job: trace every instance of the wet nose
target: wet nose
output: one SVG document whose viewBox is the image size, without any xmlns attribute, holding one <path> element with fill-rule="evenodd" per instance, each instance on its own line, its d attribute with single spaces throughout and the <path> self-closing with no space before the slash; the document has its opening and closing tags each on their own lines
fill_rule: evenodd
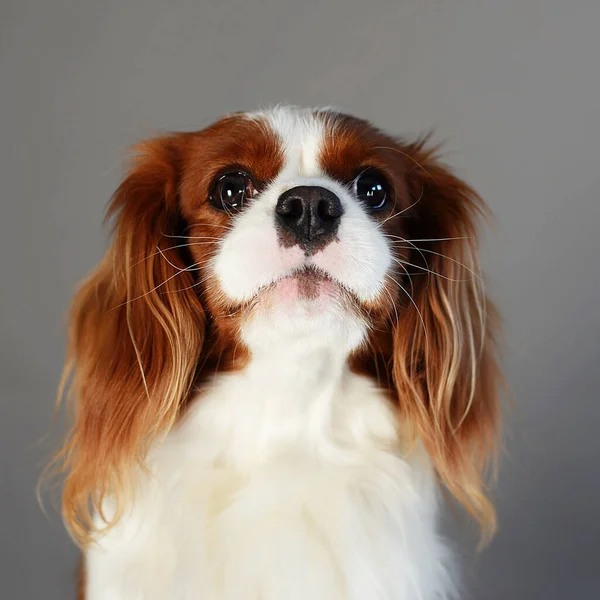
<svg viewBox="0 0 600 600">
<path fill-rule="evenodd" d="M 334 238 L 337 232 L 341 218 L 344 212 L 340 199 L 331 191 L 319 186 L 297 186 L 283 193 L 279 198 L 275 209 L 276 217 L 276 222 L 282 233 L 307 250 L 316 250 L 330 243 Z"/>
</svg>

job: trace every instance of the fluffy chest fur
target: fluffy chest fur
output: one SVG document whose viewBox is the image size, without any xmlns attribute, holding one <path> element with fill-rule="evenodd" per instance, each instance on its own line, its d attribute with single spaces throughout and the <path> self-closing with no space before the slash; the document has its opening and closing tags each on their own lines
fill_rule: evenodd
<svg viewBox="0 0 600 600">
<path fill-rule="evenodd" d="M 134 507 L 87 555 L 89 599 L 132 599 L 306 600 L 396 600 L 445 598 L 449 592 L 446 552 L 436 533 L 436 495 L 433 474 L 426 457 L 417 449 L 407 455 L 399 441 L 396 420 L 386 399 L 368 379 L 352 374 L 332 351 L 311 349 L 310 356 L 287 352 L 280 362 L 254 362 L 243 372 L 219 376 L 191 409 L 183 421 L 151 455 L 149 474 L 140 474 Z"/>
</svg>

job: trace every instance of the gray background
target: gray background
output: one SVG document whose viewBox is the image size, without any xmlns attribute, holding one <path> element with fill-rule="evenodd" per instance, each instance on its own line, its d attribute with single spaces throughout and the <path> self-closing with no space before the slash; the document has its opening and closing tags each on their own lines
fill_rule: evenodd
<svg viewBox="0 0 600 600">
<path fill-rule="evenodd" d="M 34 488 L 42 458 L 53 442 L 36 443 L 50 425 L 54 394 L 62 364 L 65 310 L 76 282 L 99 260 L 106 242 L 101 225 L 105 203 L 119 181 L 125 149 L 136 140 L 162 129 L 197 129 L 227 111 L 286 101 L 304 105 L 335 105 L 397 133 L 412 133 L 436 126 L 439 139 L 447 139 L 447 157 L 489 202 L 498 219 L 485 238 L 484 259 L 492 293 L 504 314 L 507 340 L 506 371 L 516 401 L 508 422 L 497 497 L 501 530 L 491 547 L 476 557 L 473 535 L 451 517 L 447 521 L 465 562 L 467 597 L 485 600 L 591 599 L 600 597 L 599 364 L 600 200 L 600 2 L 594 0 L 340 0 L 320 3 L 311 0 L 129 1 L 23 0 L 0 4 L 0 136 L 1 260 L 0 581 L 2 598 L 59 600 L 72 597 L 71 579 L 76 553 L 52 507 L 46 519 L 35 502 Z"/>
</svg>

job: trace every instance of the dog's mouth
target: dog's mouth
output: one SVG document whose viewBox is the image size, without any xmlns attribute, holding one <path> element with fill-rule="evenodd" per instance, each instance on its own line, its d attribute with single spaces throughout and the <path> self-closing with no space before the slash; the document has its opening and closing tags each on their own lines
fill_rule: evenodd
<svg viewBox="0 0 600 600">
<path fill-rule="evenodd" d="M 362 306 L 355 294 L 333 276 L 316 266 L 308 264 L 300 267 L 281 276 L 258 292 L 255 298 L 261 302 L 286 306 L 301 305 L 311 310 L 326 311 L 333 305 L 339 307 L 344 306 L 348 308 Z"/>
<path fill-rule="evenodd" d="M 328 272 L 313 264 L 304 264 L 284 273 L 259 288 L 248 301 L 228 307 L 234 314 L 245 308 L 274 310 L 278 307 L 287 311 L 299 309 L 303 312 L 307 310 L 312 314 L 316 312 L 328 312 L 334 305 L 338 309 L 345 306 L 347 310 L 354 312 L 362 307 L 362 303 L 354 292 Z"/>
<path fill-rule="evenodd" d="M 308 300 L 315 299 L 320 295 L 322 291 L 333 291 L 338 285 L 329 275 L 318 269 L 312 266 L 305 266 L 278 280 L 282 282 L 291 282 L 296 284 L 298 297 L 300 299 Z"/>
<path fill-rule="evenodd" d="M 295 301 L 309 301 L 336 294 L 341 290 L 340 285 L 329 275 L 323 271 L 311 265 L 304 265 L 278 278 L 259 292 L 259 296 L 265 295 L 269 296 L 272 300 L 288 303 Z"/>
</svg>

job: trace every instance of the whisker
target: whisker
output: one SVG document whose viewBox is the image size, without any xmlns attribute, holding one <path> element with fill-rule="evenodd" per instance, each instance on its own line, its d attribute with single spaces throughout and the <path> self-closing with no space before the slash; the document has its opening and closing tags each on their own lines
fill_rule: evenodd
<svg viewBox="0 0 600 600">
<path fill-rule="evenodd" d="M 423 317 L 415 301 L 412 297 L 402 285 L 390 275 L 386 273 L 386 277 L 389 277 L 408 297 L 411 302 L 415 308 L 418 314 L 422 324 L 426 341 L 428 341 L 427 331 Z"/>
<path fill-rule="evenodd" d="M 410 274 L 407 269 L 405 265 L 398 259 L 394 257 L 391 258 L 403 269 L 405 273 L 408 278 L 411 288 L 411 293 L 414 297 L 414 288 L 412 280 Z"/>
<path fill-rule="evenodd" d="M 422 185 L 421 187 L 421 191 L 419 197 L 412 204 L 393 215 L 394 217 L 402 214 L 415 206 L 423 198 L 424 194 L 424 186 Z M 388 217 L 388 219 L 386 219 L 377 227 L 380 227 L 388 221 L 388 220 L 393 217 Z"/>
<path fill-rule="evenodd" d="M 423 248 L 418 248 L 412 244 L 411 246 L 419 251 L 434 255 L 439 256 L 457 264 L 468 271 L 476 278 L 480 281 L 482 281 L 482 276 L 463 263 L 455 259 L 441 253 L 430 250 Z M 410 246 L 400 246 L 396 245 L 395 248 L 400 249 L 410 249 Z M 395 244 L 399 244 L 401 242 L 392 242 Z"/>
<path fill-rule="evenodd" d="M 150 294 L 163 286 L 171 280 L 183 272 L 191 270 L 189 266 L 186 268 L 182 269 L 175 273 L 159 284 L 152 289 L 138 296 L 121 303 L 112 308 L 107 312 L 109 312 L 127 304 L 129 304 L 136 300 L 140 299 Z"/>
<path fill-rule="evenodd" d="M 395 257 L 392 257 L 394 261 L 400 264 L 410 266 L 425 271 L 430 274 L 437 276 L 452 282 L 468 282 L 473 280 L 471 279 L 456 279 L 448 277 L 442 274 L 426 268 L 419 265 L 404 261 Z"/>
<path fill-rule="evenodd" d="M 139 264 L 159 254 L 163 254 L 165 251 L 174 250 L 179 248 L 188 247 L 199 245 L 210 245 L 214 242 L 195 242 L 193 243 L 179 244 L 179 245 L 168 247 L 161 251 L 160 249 L 153 253 L 132 264 L 131 267 L 137 266 Z"/>
<path fill-rule="evenodd" d="M 170 276 L 168 278 L 157 285 L 152 289 L 140 295 L 125 301 L 115 306 L 107 311 L 109 312 L 127 304 L 131 303 L 144 297 L 159 289 L 160 288 L 180 274 L 186 272 L 197 271 L 202 268 L 200 267 L 214 258 L 214 254 L 202 261 L 196 262 L 184 268 L 180 268 L 167 260 L 173 267 L 177 269 L 177 272 Z M 159 248 L 159 253 L 164 256 L 163 252 Z M 194 286 L 190 286 L 183 289 L 187 289 Z M 176 291 L 184 291 L 183 290 L 173 290 Z"/>
<path fill-rule="evenodd" d="M 439 238 L 423 238 L 419 239 L 415 238 L 407 239 L 400 236 L 390 234 L 386 234 L 390 237 L 397 238 L 401 239 L 405 241 L 416 242 L 433 242 L 440 241 L 463 240 L 467 240 L 472 238 L 469 236 L 449 237 Z"/>
<path fill-rule="evenodd" d="M 399 213 L 393 213 L 388 217 L 382 221 L 383 222 L 377 224 L 376 227 L 377 229 L 381 229 L 389 220 L 395 217 L 401 213 L 397 212 Z"/>
<path fill-rule="evenodd" d="M 400 236 L 389 234 L 383 234 L 388 238 L 397 238 L 397 240 L 401 240 L 406 243 L 407 243 L 420 254 L 428 269 L 430 267 L 426 258 L 419 247 L 418 247 L 410 240 L 408 240 Z M 391 243 L 396 244 L 396 248 L 401 248 L 397 244 L 400 242 L 392 240 L 391 239 Z"/>
<path fill-rule="evenodd" d="M 159 246 L 158 245 L 156 246 L 157 250 L 166 261 L 166 262 L 174 268 L 179 270 L 181 268 L 180 267 L 172 263 L 166 256 Z M 154 253 L 153 257 L 155 255 Z"/>
<path fill-rule="evenodd" d="M 384 285 L 384 290 L 387 294 L 390 299 L 392 306 L 394 309 L 395 314 L 396 318 L 396 326 L 399 322 L 399 315 L 397 309 L 396 304 L 389 290 Z"/>
<path fill-rule="evenodd" d="M 373 147 L 373 149 L 390 150 L 398 153 L 404 156 L 410 160 L 421 169 L 428 175 L 433 178 L 432 176 L 422 164 L 418 162 L 415 158 L 411 156 L 407 153 L 398 148 L 391 147 L 385 146 Z"/>
<path fill-rule="evenodd" d="M 176 235 L 166 234 L 162 234 L 163 237 L 179 239 L 199 239 L 208 240 L 221 241 L 222 238 L 218 237 L 206 236 L 194 236 Z"/>
<path fill-rule="evenodd" d="M 232 227 L 228 225 L 215 224 L 213 223 L 206 226 L 211 227 L 215 227 L 224 229 L 229 230 L 233 230 L 233 227 Z M 193 223 L 189 225 L 183 230 L 184 233 L 193 227 L 197 225 L 199 225 L 199 223 Z"/>
<path fill-rule="evenodd" d="M 163 294 L 177 293 L 191 289 L 203 284 L 204 283 L 214 275 L 210 271 L 205 277 L 191 285 L 186 287 L 175 290 L 168 290 L 162 293 L 165 293 Z"/>
<path fill-rule="evenodd" d="M 468 271 L 477 279 L 481 282 L 483 282 L 481 275 L 480 275 L 472 269 L 463 263 L 446 255 L 430 250 L 422 248 L 421 250 L 424 252 L 438 256 L 439 256 L 457 264 L 462 267 Z"/>
<path fill-rule="evenodd" d="M 363 174 L 367 171 L 368 171 L 370 167 L 365 167 L 351 182 L 346 186 L 352 194 L 354 191 L 356 182 L 360 177 Z"/>
</svg>

